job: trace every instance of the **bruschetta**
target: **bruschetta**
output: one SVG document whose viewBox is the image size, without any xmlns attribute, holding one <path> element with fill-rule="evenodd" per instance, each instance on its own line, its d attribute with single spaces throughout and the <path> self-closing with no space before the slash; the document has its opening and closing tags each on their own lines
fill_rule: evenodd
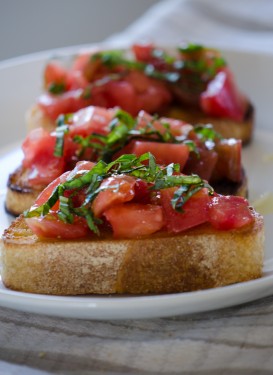
<svg viewBox="0 0 273 375">
<path fill-rule="evenodd" d="M 176 117 L 192 124 L 211 123 L 223 137 L 241 139 L 244 144 L 249 142 L 252 138 L 254 118 L 254 109 L 248 97 L 240 92 L 231 71 L 221 53 L 217 50 L 194 44 L 190 44 L 167 50 L 150 44 L 143 45 L 136 44 L 126 50 L 113 50 L 95 51 L 80 54 L 68 67 L 56 60 L 48 63 L 45 68 L 44 75 L 44 90 L 37 101 L 27 113 L 27 121 L 29 129 L 41 126 L 50 131 L 54 129 L 56 120 L 60 114 L 74 112 L 89 105 L 111 108 L 117 106 L 135 116 L 142 110 L 152 114 L 169 117 Z"/>
<path fill-rule="evenodd" d="M 101 161 L 96 164 L 84 161 L 78 163 L 75 169 L 62 175 L 47 187 L 28 211 L 15 220 L 3 235 L 2 248 L 2 280 L 6 287 L 24 292 L 60 295 L 100 294 L 140 294 L 185 292 L 222 286 L 258 278 L 262 275 L 264 239 L 263 219 L 249 205 L 245 198 L 219 195 L 206 182 L 196 175 L 188 176 L 180 173 L 179 165 L 158 166 L 150 153 L 139 156 L 125 154 L 109 164 Z"/>
<path fill-rule="evenodd" d="M 98 160 L 111 161 L 123 153 L 132 153 L 138 156 L 149 151 L 153 153 L 158 163 L 166 165 L 172 162 L 179 163 L 181 171 L 187 174 L 195 173 L 212 184 L 218 193 L 247 196 L 247 184 L 241 161 L 241 140 L 231 139 L 223 139 L 218 133 L 214 131 L 210 124 L 201 126 L 193 126 L 180 120 L 168 118 L 159 118 L 142 111 L 134 118 L 128 113 L 119 109 L 107 109 L 90 106 L 73 113 L 58 117 L 58 127 L 51 133 L 42 128 L 33 129 L 23 143 L 22 147 L 24 158 L 20 167 L 9 176 L 8 189 L 6 201 L 6 208 L 12 214 L 17 215 L 30 207 L 43 188 L 61 174 L 74 167 L 77 161 L 82 160 L 96 161 Z"/>
</svg>

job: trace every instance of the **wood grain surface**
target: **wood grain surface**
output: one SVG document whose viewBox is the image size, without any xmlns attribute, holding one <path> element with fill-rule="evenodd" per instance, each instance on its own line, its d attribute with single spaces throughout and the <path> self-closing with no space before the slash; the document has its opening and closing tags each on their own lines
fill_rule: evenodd
<svg viewBox="0 0 273 375">
<path fill-rule="evenodd" d="M 34 374 L 148 374 L 231 375 L 252 375 L 256 374 L 267 375 L 273 373 L 273 296 L 242 306 L 206 313 L 158 319 L 110 321 L 98 321 L 54 318 L 0 308 L 0 375 Z"/>
</svg>

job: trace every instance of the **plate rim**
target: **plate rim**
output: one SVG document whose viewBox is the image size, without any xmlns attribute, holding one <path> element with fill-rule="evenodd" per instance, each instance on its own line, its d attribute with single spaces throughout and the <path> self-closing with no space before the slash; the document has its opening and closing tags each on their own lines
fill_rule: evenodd
<svg viewBox="0 0 273 375">
<path fill-rule="evenodd" d="M 258 279 L 227 286 L 191 292 L 146 296 L 116 296 L 112 298 L 108 296 L 51 296 L 13 291 L 4 287 L 0 278 L 0 306 L 27 312 L 62 317 L 84 319 L 104 320 L 117 319 L 154 318 L 173 316 L 174 306 L 176 314 L 180 315 L 205 312 L 224 308 L 256 300 L 273 294 L 272 290 L 273 282 L 273 270 Z M 50 55 L 55 54 L 63 56 L 70 55 L 81 49 L 97 47 L 103 48 L 108 46 L 120 48 L 125 48 L 130 44 L 111 43 L 106 42 L 90 44 L 78 45 L 37 52 L 0 61 L 0 70 L 13 67 L 19 64 L 29 63 L 43 59 L 47 59 Z M 223 52 L 239 54 L 246 54 L 273 58 L 273 51 L 258 51 L 226 48 L 224 47 L 219 47 Z M 11 152 L 13 147 L 21 142 L 17 141 L 13 144 L 7 145 L 0 149 L 0 158 L 4 157 L 6 152 Z M 268 133 L 272 138 L 273 134 L 270 130 L 261 128 L 258 133 Z M 109 301 L 116 300 L 117 302 L 116 306 L 109 306 Z M 236 295 L 235 301 L 230 302 L 228 298 L 235 295 Z M 188 303 L 192 303 L 193 308 L 184 308 Z M 215 298 L 222 303 L 215 306 Z M 261 293 L 253 298 L 254 291 Z M 156 309 L 151 309 L 151 305 L 156 306 Z M 162 303 L 170 303 L 162 307 Z M 201 307 L 198 299 L 202 300 Z M 128 316 L 128 309 L 132 311 Z M 123 306 L 120 306 L 121 301 L 123 301 Z M 71 309 L 66 309 L 69 304 Z M 164 308 L 161 312 L 159 307 Z M 257 133 L 257 127 L 254 132 Z M 53 307 L 58 309 L 54 311 Z"/>
</svg>

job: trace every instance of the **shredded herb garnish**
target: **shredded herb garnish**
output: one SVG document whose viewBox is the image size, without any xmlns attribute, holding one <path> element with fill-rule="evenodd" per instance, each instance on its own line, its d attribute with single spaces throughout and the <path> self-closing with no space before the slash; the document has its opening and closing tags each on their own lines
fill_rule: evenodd
<svg viewBox="0 0 273 375">
<path fill-rule="evenodd" d="M 56 122 L 57 126 L 55 131 L 56 133 L 56 143 L 54 151 L 54 156 L 59 157 L 61 157 L 63 155 L 64 143 L 64 137 L 69 131 L 69 127 L 67 124 L 71 118 L 73 116 L 70 114 L 66 114 L 68 115 L 60 115 L 57 120 Z"/>
<path fill-rule="evenodd" d="M 175 164 L 171 164 L 163 168 L 156 164 L 154 156 L 148 152 L 139 157 L 129 154 L 123 155 L 114 161 L 108 164 L 103 161 L 99 161 L 90 171 L 82 171 L 78 174 L 71 174 L 65 182 L 56 186 L 46 203 L 38 207 L 34 206 L 23 214 L 27 218 L 43 216 L 48 214 L 58 200 L 60 203 L 57 213 L 59 219 L 67 223 L 73 223 L 75 216 L 81 217 L 85 218 L 90 230 L 99 236 L 99 230 L 98 226 L 102 221 L 95 217 L 92 208 L 92 203 L 98 194 L 107 188 L 101 186 L 102 181 L 108 177 L 126 174 L 134 177 L 143 179 L 151 184 L 151 190 L 159 190 L 171 187 L 178 187 L 171 202 L 174 209 L 181 212 L 184 204 L 188 199 L 204 187 L 208 188 L 209 194 L 213 194 L 213 188 L 196 175 L 188 176 L 177 174 L 179 170 L 179 165 Z M 84 192 L 85 198 L 81 206 L 75 207 L 72 198 L 80 192 Z M 106 187 L 110 189 L 119 189 L 118 185 Z M 67 198 L 67 192 L 71 193 Z"/>
<path fill-rule="evenodd" d="M 52 94 L 56 95 L 63 94 L 61 93 L 65 92 L 65 84 L 63 83 L 51 83 L 49 87 L 48 86 L 48 91 Z"/>
<path fill-rule="evenodd" d="M 214 130 L 213 126 L 210 124 L 203 125 L 203 124 L 201 125 L 196 125 L 194 128 L 194 132 L 197 134 L 201 141 L 205 142 L 208 141 L 214 141 L 218 139 L 223 139 L 222 135 Z"/>
<path fill-rule="evenodd" d="M 172 143 L 177 143 L 186 144 L 190 149 L 190 151 L 196 152 L 196 146 L 194 141 L 188 140 L 183 137 L 175 137 L 171 132 L 169 122 L 161 123 L 163 131 L 156 130 L 155 123 L 158 119 L 156 115 L 142 127 L 138 128 L 138 124 L 136 119 L 126 112 L 122 110 L 118 110 L 116 113 L 114 118 L 109 125 L 110 130 L 108 134 L 104 135 L 93 133 L 86 137 L 78 135 L 72 139 L 81 146 L 78 155 L 79 158 L 83 157 L 88 149 L 92 151 L 93 160 L 103 160 L 107 162 L 111 161 L 114 154 L 121 149 L 127 144 L 134 139 L 151 140 L 155 142 Z M 69 133 L 69 127 L 68 123 L 71 117 L 68 115 L 59 117 L 58 122 L 58 126 L 56 130 L 57 138 L 54 155 L 61 157 L 63 154 L 64 135 Z"/>
</svg>

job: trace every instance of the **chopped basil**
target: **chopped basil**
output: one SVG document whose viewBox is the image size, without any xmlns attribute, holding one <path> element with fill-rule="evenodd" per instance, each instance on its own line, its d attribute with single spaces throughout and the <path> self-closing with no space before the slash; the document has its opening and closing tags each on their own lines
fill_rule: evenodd
<svg viewBox="0 0 273 375">
<path fill-rule="evenodd" d="M 105 178 L 124 174 L 145 180 L 151 184 L 151 190 L 158 190 L 173 187 L 178 187 L 171 202 L 175 210 L 181 211 L 184 203 L 194 194 L 204 187 L 208 188 L 210 195 L 214 190 L 204 181 L 199 177 L 195 175 L 187 176 L 176 174 L 179 170 L 178 164 L 171 164 L 164 168 L 157 165 L 152 154 L 147 153 L 137 157 L 131 154 L 123 155 L 111 163 L 106 163 L 100 160 L 90 171 L 82 171 L 78 174 L 71 174 L 66 181 L 58 185 L 53 191 L 47 202 L 38 207 L 34 206 L 23 214 L 27 218 L 47 215 L 59 199 L 60 205 L 57 214 L 59 219 L 67 223 L 73 223 L 75 216 L 84 217 L 90 230 L 99 235 L 99 230 L 98 226 L 102 221 L 95 217 L 92 208 L 92 203 L 98 194 L 105 189 L 110 189 L 119 190 L 119 183 L 113 186 L 103 187 L 100 185 Z M 79 192 L 84 193 L 85 198 L 81 206 L 75 207 L 73 199 Z M 66 192 L 70 192 L 69 199 Z"/>
<path fill-rule="evenodd" d="M 216 132 L 211 124 L 207 124 L 205 125 L 197 125 L 194 127 L 194 131 L 200 139 L 201 140 L 204 142 L 209 141 L 214 141 L 217 139 L 221 139 L 223 138 L 220 133 Z"/>
<path fill-rule="evenodd" d="M 61 94 L 65 92 L 65 84 L 63 83 L 51 83 L 49 87 L 48 86 L 48 91 L 52 94 L 57 95 Z"/>
<path fill-rule="evenodd" d="M 67 123 L 70 119 L 72 115 L 70 114 L 66 114 L 68 115 L 60 115 L 57 120 L 56 122 L 57 126 L 55 131 L 56 133 L 56 142 L 54 152 L 54 156 L 59 157 L 61 157 L 63 155 L 64 143 L 64 136 L 69 132 L 69 128 L 67 124 Z"/>
</svg>

